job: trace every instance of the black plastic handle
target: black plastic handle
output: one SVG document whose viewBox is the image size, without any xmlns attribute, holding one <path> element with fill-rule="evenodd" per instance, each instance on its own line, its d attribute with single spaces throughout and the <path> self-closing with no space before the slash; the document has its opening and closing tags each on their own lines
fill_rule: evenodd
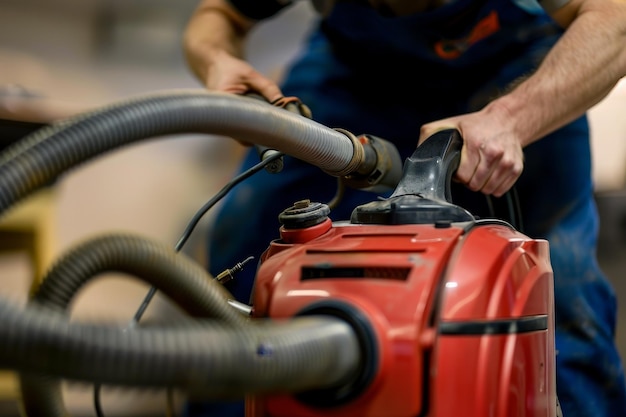
<svg viewBox="0 0 626 417">
<path fill-rule="evenodd" d="M 463 208 L 452 203 L 451 192 L 451 184 L 452 176 L 458 167 L 460 160 L 463 142 L 460 133 L 455 129 L 449 129 L 435 133 L 420 145 L 409 158 L 405 161 L 402 178 L 392 195 L 387 199 L 372 202 L 356 207 L 353 211 L 350 219 L 352 223 L 361 224 L 423 224 L 448 225 L 454 222 L 466 222 L 475 220 L 472 214 Z"/>
<path fill-rule="evenodd" d="M 454 129 L 448 129 L 435 133 L 424 141 L 405 162 L 402 178 L 391 197 L 410 194 L 417 195 L 431 200 L 451 202 L 451 182 L 452 176 L 458 167 L 460 160 L 463 141 L 458 130 Z"/>
</svg>

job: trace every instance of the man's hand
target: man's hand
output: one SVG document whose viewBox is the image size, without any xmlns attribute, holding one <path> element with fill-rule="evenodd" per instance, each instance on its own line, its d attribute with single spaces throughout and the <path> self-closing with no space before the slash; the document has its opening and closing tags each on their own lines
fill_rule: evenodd
<svg viewBox="0 0 626 417">
<path fill-rule="evenodd" d="M 456 173 L 455 179 L 474 191 L 479 191 L 485 194 L 500 197 L 512 187 L 522 173 L 524 161 L 521 140 L 510 128 L 505 117 L 497 115 L 487 109 L 481 111 L 432 122 L 422 126 L 420 133 L 419 144 L 438 131 L 450 128 L 455 128 L 460 132 L 464 141 L 459 168 Z"/>
<path fill-rule="evenodd" d="M 250 64 L 243 60 L 232 56 L 226 52 L 221 51 L 213 53 L 208 61 L 204 82 L 205 86 L 210 90 L 241 94 L 252 92 L 258 93 L 270 102 L 272 102 L 284 96 L 276 83 L 254 69 Z"/>
<path fill-rule="evenodd" d="M 243 46 L 248 33 L 257 22 L 239 13 L 227 0 L 202 0 L 194 12 L 184 32 L 183 45 L 186 58 L 190 68 L 199 81 L 210 90 L 240 94 L 251 92 L 259 93 L 271 102 L 283 96 L 276 83 L 255 70 L 251 65 L 244 60 Z"/>
</svg>

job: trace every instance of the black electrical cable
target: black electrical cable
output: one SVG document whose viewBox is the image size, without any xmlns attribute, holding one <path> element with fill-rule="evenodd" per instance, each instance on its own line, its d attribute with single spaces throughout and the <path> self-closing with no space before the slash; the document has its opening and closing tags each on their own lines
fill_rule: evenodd
<svg viewBox="0 0 626 417">
<path fill-rule="evenodd" d="M 285 155 L 282 153 L 275 153 L 237 176 L 228 183 L 214 196 L 203 206 L 199 209 L 188 224 L 182 235 L 175 246 L 176 253 L 180 251 L 203 216 L 225 196 L 230 190 L 243 181 L 263 169 L 269 164 Z M 141 319 L 157 291 L 156 286 L 151 286 L 129 325 L 131 327 L 137 324 Z M 101 386 L 97 384 L 94 387 L 93 397 L 94 407 L 97 417 L 105 417 L 102 409 L 100 397 Z M 173 398 L 172 394 L 168 392 L 168 410 L 173 410 L 173 405 L 169 403 Z"/>
<path fill-rule="evenodd" d="M 94 403 L 94 407 L 96 414 L 97 417 L 104 417 L 104 415 L 101 404 L 100 397 L 101 386 L 97 383 L 94 387 L 93 396 Z"/>
<path fill-rule="evenodd" d="M 345 191 L 346 187 L 344 182 L 343 177 L 337 177 L 337 190 L 335 195 L 330 202 L 327 203 L 328 207 L 332 210 L 336 208 L 342 200 L 345 194 Z"/>
<path fill-rule="evenodd" d="M 232 180 L 225 186 L 212 198 L 202 207 L 196 213 L 188 224 L 181 237 L 175 245 L 175 251 L 180 251 L 203 216 L 216 204 L 235 186 L 244 180 L 263 169 L 266 165 L 283 156 L 283 153 L 276 153 L 240 174 Z M 156 287 L 152 287 L 144 299 L 140 307 L 137 311 L 133 319 L 133 324 L 140 320 L 148 306 L 156 291 Z"/>
<path fill-rule="evenodd" d="M 507 209 L 509 214 L 509 220 L 513 227 L 519 230 L 518 220 L 513 202 L 512 197 L 510 192 L 507 192 L 505 195 L 507 205 Z"/>
<path fill-rule="evenodd" d="M 489 214 L 489 217 L 496 217 L 496 213 L 491 195 L 485 195 L 486 202 Z"/>
<path fill-rule="evenodd" d="M 509 191 L 506 192 L 504 196 L 506 203 L 508 218 L 508 222 L 517 230 L 524 233 L 523 223 L 521 209 L 519 198 L 516 188 L 512 187 Z M 490 217 L 498 217 L 491 195 L 485 195 L 488 212 Z"/>
<path fill-rule="evenodd" d="M 189 223 L 183 234 L 177 243 L 175 247 L 177 251 L 184 245 L 194 229 L 204 214 L 218 202 L 235 186 L 244 180 L 263 169 L 267 165 L 283 156 L 283 153 L 276 153 L 240 174 L 232 180 L 225 186 L 197 212 Z"/>
<path fill-rule="evenodd" d="M 509 190 L 508 194 L 510 194 L 509 207 L 511 212 L 516 214 L 516 227 L 521 233 L 525 233 L 524 231 L 524 227 L 522 214 L 521 207 L 517 190 L 514 186 Z"/>
</svg>

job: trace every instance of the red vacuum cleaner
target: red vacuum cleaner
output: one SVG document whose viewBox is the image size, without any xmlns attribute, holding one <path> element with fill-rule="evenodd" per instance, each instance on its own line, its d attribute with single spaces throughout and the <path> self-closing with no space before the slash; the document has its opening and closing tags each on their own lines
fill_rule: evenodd
<svg viewBox="0 0 626 417">
<path fill-rule="evenodd" d="M 349 322 L 358 336 L 362 360 L 358 374 L 336 387 L 291 394 L 256 395 L 247 397 L 247 417 L 490 417 L 557 417 L 553 308 L 553 278 L 547 241 L 527 237 L 505 221 L 497 219 L 479 219 L 450 200 L 451 177 L 459 162 L 462 140 L 455 129 L 437 133 L 423 143 L 405 163 L 402 179 L 391 196 L 355 208 L 349 221 L 330 221 L 328 205 L 305 200 L 296 203 L 280 214 L 280 239 L 272 242 L 260 260 L 253 296 L 253 317 L 281 320 L 306 315 L 330 315 Z"/>
<path fill-rule="evenodd" d="M 131 100 L 40 130 L 4 152 L 0 178 L 0 212 L 90 158 L 144 138 L 177 133 L 217 133 L 253 139 L 253 143 L 298 158 L 359 187 L 386 184 L 396 189 L 389 197 L 355 207 L 349 220 L 331 222 L 329 205 L 306 200 L 297 202 L 280 213 L 280 239 L 272 242 L 261 257 L 253 291 L 252 321 L 229 308 L 227 292 L 198 265 L 178 269 L 184 259 L 141 239 L 122 236 L 89 242 L 63 259 L 37 291 L 38 304 L 19 309 L 0 297 L 0 368 L 46 378 L 31 380 L 22 394 L 29 415 L 64 414 L 58 378 L 125 386 L 178 388 L 209 399 L 246 397 L 246 417 L 554 417 L 559 414 L 555 385 L 554 314 L 553 278 L 547 241 L 529 238 L 508 222 L 496 217 L 478 218 L 451 199 L 451 178 L 459 163 L 463 139 L 456 130 L 440 131 L 428 139 L 402 164 L 382 139 L 337 131 L 297 115 L 248 98 L 202 91 L 165 93 Z M 131 272 L 152 285 L 142 309 L 157 288 L 194 316 L 194 326 L 129 328 L 70 321 L 65 310 L 84 283 L 109 270 Z"/>
</svg>

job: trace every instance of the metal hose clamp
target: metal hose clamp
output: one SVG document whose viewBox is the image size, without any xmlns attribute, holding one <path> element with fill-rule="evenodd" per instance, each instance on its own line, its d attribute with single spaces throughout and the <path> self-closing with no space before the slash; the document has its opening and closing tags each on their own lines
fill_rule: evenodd
<svg viewBox="0 0 626 417">
<path fill-rule="evenodd" d="M 350 132 L 344 129 L 338 128 L 333 129 L 347 136 L 351 140 L 353 144 L 353 148 L 354 152 L 352 158 L 346 167 L 339 171 L 324 171 L 329 174 L 338 177 L 344 177 L 353 173 L 356 172 L 359 167 L 363 162 L 365 157 L 365 152 L 362 144 L 356 136 Z"/>
</svg>

